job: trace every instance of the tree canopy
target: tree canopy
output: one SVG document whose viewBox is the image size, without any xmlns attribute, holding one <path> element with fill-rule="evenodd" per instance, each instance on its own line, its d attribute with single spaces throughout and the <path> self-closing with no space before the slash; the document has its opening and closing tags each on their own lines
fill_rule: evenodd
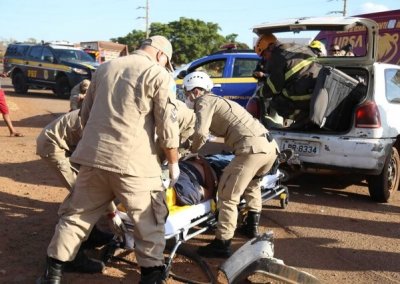
<svg viewBox="0 0 400 284">
<path fill-rule="evenodd" d="M 225 37 L 219 34 L 220 28 L 218 24 L 209 22 L 205 22 L 197 19 L 189 19 L 182 16 L 179 21 L 175 21 L 165 24 L 155 22 L 150 25 L 150 36 L 155 35 L 162 35 L 168 38 L 171 42 L 174 51 L 172 61 L 175 65 L 179 65 L 183 64 L 221 49 L 222 46 L 229 43 L 234 43 L 239 48 L 248 49 L 249 47 L 244 43 L 236 42 L 237 34 L 230 34 Z M 128 45 L 129 51 L 131 52 L 139 47 L 141 42 L 145 39 L 146 35 L 147 34 L 143 31 L 134 30 L 124 37 L 112 38 L 111 41 Z"/>
</svg>

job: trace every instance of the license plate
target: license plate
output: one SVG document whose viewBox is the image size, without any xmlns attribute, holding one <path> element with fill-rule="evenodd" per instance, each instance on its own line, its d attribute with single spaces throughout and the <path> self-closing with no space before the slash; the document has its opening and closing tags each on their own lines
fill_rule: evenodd
<svg viewBox="0 0 400 284">
<path fill-rule="evenodd" d="M 281 149 L 283 150 L 287 149 L 291 149 L 296 153 L 302 155 L 312 156 L 317 155 L 320 153 L 320 144 L 316 142 L 303 141 L 291 140 L 283 140 L 281 144 Z"/>
</svg>

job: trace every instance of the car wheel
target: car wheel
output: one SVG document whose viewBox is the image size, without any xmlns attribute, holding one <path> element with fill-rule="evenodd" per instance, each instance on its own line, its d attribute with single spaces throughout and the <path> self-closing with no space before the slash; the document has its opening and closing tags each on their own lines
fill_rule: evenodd
<svg viewBox="0 0 400 284">
<path fill-rule="evenodd" d="M 28 90 L 28 87 L 26 78 L 24 74 L 20 72 L 18 72 L 12 76 L 12 83 L 16 94 L 26 94 Z"/>
<path fill-rule="evenodd" d="M 56 80 L 55 93 L 59 98 L 65 99 L 69 99 L 70 95 L 71 88 L 67 77 L 63 76 L 64 77 L 60 77 Z"/>
<path fill-rule="evenodd" d="M 374 201 L 381 202 L 389 202 L 399 187 L 400 173 L 399 175 L 400 163 L 400 159 L 398 151 L 395 147 L 392 147 L 392 150 L 386 159 L 385 164 L 382 171 L 380 175 L 372 175 L 367 177 L 369 191 L 370 195 Z"/>
</svg>

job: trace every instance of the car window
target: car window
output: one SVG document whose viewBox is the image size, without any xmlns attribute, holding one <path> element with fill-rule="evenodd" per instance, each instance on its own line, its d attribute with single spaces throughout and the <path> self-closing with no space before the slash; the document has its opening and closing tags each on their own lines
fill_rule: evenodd
<svg viewBox="0 0 400 284">
<path fill-rule="evenodd" d="M 68 49 L 54 49 L 55 52 L 60 60 L 75 61 L 81 61 L 94 62 L 94 59 L 89 55 L 83 51 L 82 50 Z"/>
<path fill-rule="evenodd" d="M 386 89 L 386 97 L 389 102 L 391 102 L 400 103 L 400 70 L 396 69 L 389 69 L 385 70 L 385 77 L 386 85 L 385 83 Z"/>
<path fill-rule="evenodd" d="M 54 57 L 53 53 L 52 52 L 49 48 L 44 48 L 43 51 L 43 58 L 50 57 Z"/>
<path fill-rule="evenodd" d="M 42 60 L 42 53 L 43 47 L 41 46 L 34 46 L 29 50 L 29 54 L 28 55 L 31 59 Z"/>
<path fill-rule="evenodd" d="M 226 59 L 219 59 L 221 60 L 209 61 L 199 66 L 197 66 L 193 69 L 191 68 L 190 72 L 195 71 L 201 71 L 206 73 L 212 78 L 222 78 L 223 76 L 223 71 L 225 67 L 226 63 Z"/>
<path fill-rule="evenodd" d="M 9 45 L 9 47 L 7 49 L 5 56 L 23 56 L 28 48 L 30 47 L 26 45 Z"/>
<path fill-rule="evenodd" d="M 253 72 L 255 69 L 258 62 L 258 59 L 250 59 L 240 58 L 236 58 L 234 62 L 233 72 L 232 77 L 252 77 Z"/>
</svg>

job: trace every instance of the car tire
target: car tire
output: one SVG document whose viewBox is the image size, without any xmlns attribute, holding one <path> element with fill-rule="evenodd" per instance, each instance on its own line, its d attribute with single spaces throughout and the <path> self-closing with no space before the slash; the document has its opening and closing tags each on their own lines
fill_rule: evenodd
<svg viewBox="0 0 400 284">
<path fill-rule="evenodd" d="M 390 153 L 387 157 L 381 174 L 377 175 L 371 175 L 367 177 L 369 193 L 372 199 L 377 202 L 389 202 L 393 197 L 395 193 L 399 188 L 400 172 L 400 159 L 398 150 L 393 146 Z"/>
<path fill-rule="evenodd" d="M 27 80 L 25 76 L 22 72 L 18 72 L 12 75 L 12 82 L 14 89 L 15 93 L 20 94 L 25 94 L 29 91 L 28 90 Z"/>
<path fill-rule="evenodd" d="M 64 76 L 60 77 L 56 80 L 55 93 L 59 98 L 64 99 L 69 99 L 71 90 L 71 87 L 70 87 L 68 78 Z"/>
</svg>

